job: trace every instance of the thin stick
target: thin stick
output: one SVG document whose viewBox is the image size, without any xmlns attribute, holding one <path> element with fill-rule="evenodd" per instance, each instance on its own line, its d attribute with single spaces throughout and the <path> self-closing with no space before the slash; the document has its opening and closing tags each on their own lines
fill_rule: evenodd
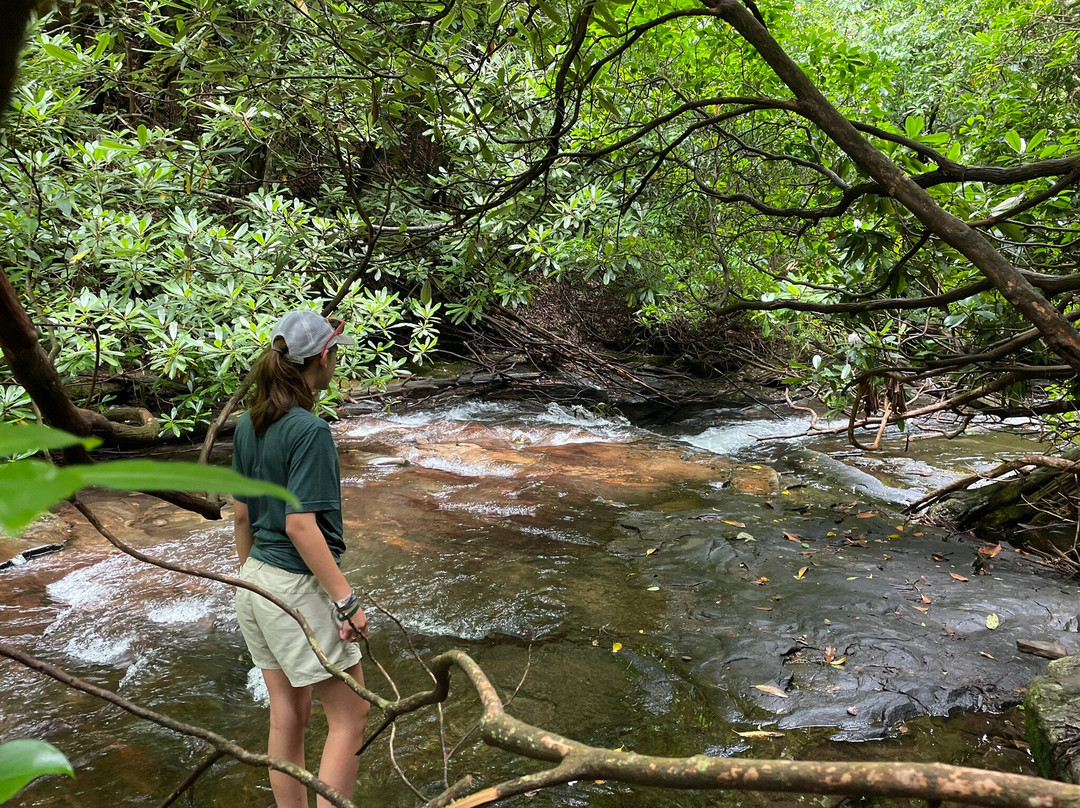
<svg viewBox="0 0 1080 808">
<path fill-rule="evenodd" d="M 159 806 L 159 808 L 169 808 L 172 804 L 195 784 L 199 777 L 207 771 L 222 757 L 226 754 L 224 751 L 217 749 L 204 758 L 192 772 L 188 776 Z"/>
</svg>

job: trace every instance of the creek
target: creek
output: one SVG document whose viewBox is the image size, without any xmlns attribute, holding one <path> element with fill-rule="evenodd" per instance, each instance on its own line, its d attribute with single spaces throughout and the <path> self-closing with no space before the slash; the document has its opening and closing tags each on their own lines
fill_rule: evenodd
<svg viewBox="0 0 1080 808">
<path fill-rule="evenodd" d="M 902 504 L 978 465 L 1032 448 L 1029 437 L 1005 431 L 910 442 L 891 434 L 882 453 L 853 457 L 838 438 L 791 438 L 806 422 L 743 409 L 715 410 L 654 430 L 556 405 L 474 402 L 406 414 L 358 413 L 334 426 L 342 462 L 347 576 L 399 619 L 424 657 L 456 646 L 472 654 L 505 696 L 522 683 L 509 710 L 522 719 L 583 741 L 655 754 L 947 762 L 1032 774 L 1017 706 L 1027 681 L 1044 670 L 1046 661 L 1017 653 L 1016 639 L 1046 639 L 1078 651 L 1079 589 L 1039 561 L 1006 545 L 989 562 L 977 552 L 988 543 L 903 521 Z M 149 567 L 111 549 L 69 510 L 34 532 L 37 544 L 66 538 L 66 549 L 0 570 L 0 627 L 5 639 L 90 681 L 178 719 L 203 725 L 254 749 L 265 749 L 265 692 L 242 644 L 227 587 Z M 0 739 L 39 736 L 69 755 L 78 777 L 38 782 L 12 804 L 22 806 L 157 805 L 205 753 L 203 747 L 6 661 L 0 664 Z M 230 573 L 234 570 L 230 523 L 208 523 L 144 496 L 91 492 L 86 500 L 121 538 L 154 555 Z M 831 805 L 835 800 L 735 793 L 687 794 L 590 781 L 532 797 L 534 803 L 566 805 Z M 439 793 L 442 771 L 437 712 L 429 710 L 401 719 L 395 741 L 397 761 L 427 795 Z M 264 771 L 232 763 L 216 765 L 196 786 L 194 805 L 271 805 Z M 402 633 L 373 608 L 371 650 L 405 693 L 428 687 Z M 414 807 L 417 798 L 396 778 L 383 738 L 365 754 L 357 798 L 361 804 Z M 540 768 L 472 742 L 452 758 L 451 781 L 470 771 L 484 784 Z M 444 714 L 451 746 L 478 716 L 476 697 L 456 678 Z M 389 696 L 391 691 L 371 664 L 364 665 L 369 685 Z M 309 761 L 324 726 L 315 713 Z"/>
</svg>

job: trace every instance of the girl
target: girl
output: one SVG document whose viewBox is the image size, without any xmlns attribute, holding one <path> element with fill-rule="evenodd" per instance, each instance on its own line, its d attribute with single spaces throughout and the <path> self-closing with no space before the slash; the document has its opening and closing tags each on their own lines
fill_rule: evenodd
<svg viewBox="0 0 1080 808">
<path fill-rule="evenodd" d="M 367 619 L 338 564 L 344 549 L 338 457 L 328 425 L 312 413 L 315 391 L 327 389 L 335 371 L 338 346 L 355 344 L 353 339 L 342 334 L 344 323 L 336 320 L 336 327 L 313 311 L 294 311 L 286 314 L 273 330 L 270 349 L 258 360 L 253 404 L 239 419 L 234 440 L 233 468 L 248 476 L 273 482 L 288 488 L 300 501 L 300 508 L 270 497 L 236 497 L 234 531 L 242 579 L 266 589 L 303 613 L 329 660 L 363 683 L 358 641 L 367 632 Z M 351 799 L 359 767 L 356 751 L 361 745 L 370 705 L 322 667 L 298 625 L 288 614 L 257 594 L 241 589 L 236 592 L 237 617 L 254 664 L 260 668 L 270 696 L 270 725 L 268 754 L 305 767 L 304 734 L 315 690 L 324 708 L 329 728 L 318 773 L 324 781 Z M 307 808 L 306 787 L 287 775 L 271 770 L 270 781 L 277 808 Z M 319 796 L 319 808 L 330 805 Z"/>
</svg>

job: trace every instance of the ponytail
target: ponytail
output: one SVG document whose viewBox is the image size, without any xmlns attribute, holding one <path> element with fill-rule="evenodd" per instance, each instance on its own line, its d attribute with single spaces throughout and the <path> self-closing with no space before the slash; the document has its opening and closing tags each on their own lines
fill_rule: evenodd
<svg viewBox="0 0 1080 808">
<path fill-rule="evenodd" d="M 314 409 L 314 395 L 301 373 L 304 367 L 285 360 L 281 352 L 275 348 L 269 348 L 257 361 L 255 368 L 255 391 L 250 401 L 249 412 L 256 435 L 261 435 L 274 423 L 294 407 L 299 406 L 309 410 Z M 318 357 L 313 357 L 307 362 L 318 361 Z"/>
</svg>

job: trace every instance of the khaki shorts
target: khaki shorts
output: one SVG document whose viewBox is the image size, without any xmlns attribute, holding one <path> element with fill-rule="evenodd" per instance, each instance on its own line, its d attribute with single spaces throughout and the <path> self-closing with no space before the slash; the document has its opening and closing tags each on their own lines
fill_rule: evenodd
<svg viewBox="0 0 1080 808">
<path fill-rule="evenodd" d="M 283 670 L 293 687 L 304 687 L 330 678 L 331 674 L 322 666 L 297 622 L 287 613 L 260 595 L 245 589 L 236 589 L 236 609 L 238 621 L 253 662 L 259 668 L 265 670 Z M 331 662 L 342 669 L 348 669 L 361 660 L 361 653 L 357 644 L 343 641 L 338 636 L 339 626 L 331 601 L 314 576 L 289 572 L 249 557 L 241 569 L 240 579 L 269 591 L 304 615 L 321 649 Z"/>
</svg>

